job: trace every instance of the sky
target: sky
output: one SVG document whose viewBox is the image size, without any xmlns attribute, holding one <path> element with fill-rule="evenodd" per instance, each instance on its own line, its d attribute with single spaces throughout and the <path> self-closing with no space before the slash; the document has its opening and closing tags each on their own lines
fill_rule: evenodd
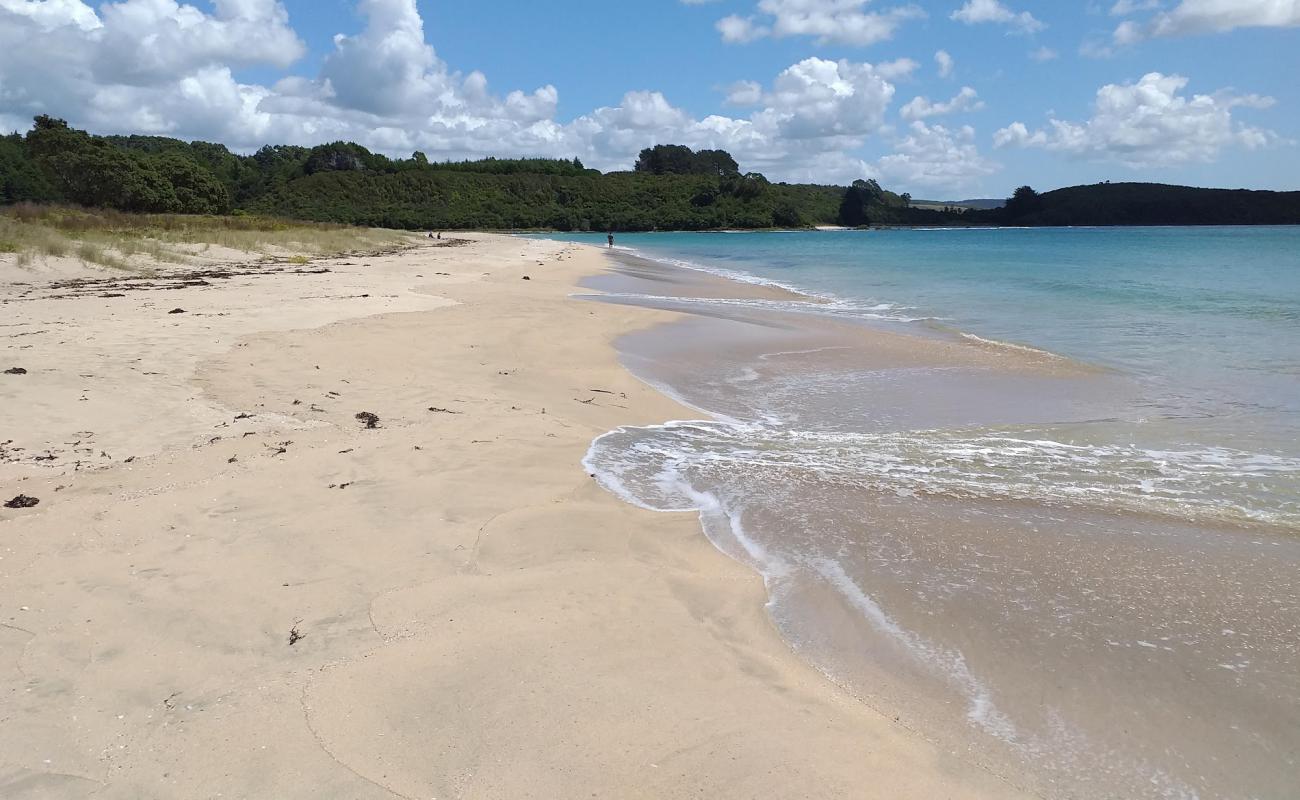
<svg viewBox="0 0 1300 800">
<path fill-rule="evenodd" d="M 630 169 L 640 149 L 663 142 L 727 149 L 744 168 L 775 180 L 842 184 L 864 177 L 924 199 L 1002 197 L 1021 184 L 1043 189 L 1103 181 L 1140 180 L 1235 188 L 1300 190 L 1300 0 L 551 0 L 194 0 L 189 4 L 166 0 L 0 0 L 0 129 L 27 131 L 35 114 L 47 113 L 97 133 L 144 133 L 219 142 L 244 153 L 269 143 L 310 145 L 343 139 L 398 157 L 420 150 L 433 159 L 521 156 L 576 157 L 601 170 Z"/>
</svg>

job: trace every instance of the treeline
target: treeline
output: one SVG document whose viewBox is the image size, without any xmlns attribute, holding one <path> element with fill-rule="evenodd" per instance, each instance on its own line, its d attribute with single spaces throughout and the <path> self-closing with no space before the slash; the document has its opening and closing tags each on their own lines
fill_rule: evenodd
<svg viewBox="0 0 1300 800">
<path fill-rule="evenodd" d="M 0 202 L 61 202 L 128 211 L 221 214 L 240 211 L 318 221 L 413 229 L 446 228 L 596 230 L 689 230 L 882 224 L 946 224 L 957 217 L 908 207 L 907 198 L 884 190 L 873 181 L 859 181 L 850 187 L 773 183 L 757 172 L 744 173 L 731 155 L 721 150 L 695 151 L 680 145 L 661 145 L 643 150 L 632 171 L 604 174 L 585 167 L 579 159 L 488 159 L 460 162 L 432 162 L 421 152 L 396 160 L 346 141 L 310 147 L 269 145 L 250 155 L 234 154 L 222 145 L 152 136 L 97 136 L 71 128 L 62 120 L 41 116 L 28 134 L 0 137 Z"/>
<path fill-rule="evenodd" d="M 683 145 L 658 145 L 642 150 L 634 167 L 635 172 L 663 175 L 669 174 L 680 175 L 707 175 L 717 177 L 735 177 L 740 175 L 739 165 L 728 152 L 720 150 L 708 150 L 694 151 Z"/>
<path fill-rule="evenodd" d="M 873 180 L 858 180 L 848 187 L 774 183 L 759 173 L 743 171 L 731 155 L 721 150 L 694 151 L 682 145 L 660 145 L 641 151 L 632 171 L 603 174 L 585 167 L 579 159 L 489 159 L 433 163 L 421 152 L 397 160 L 347 141 L 309 147 L 269 145 L 250 155 L 234 154 L 222 145 L 151 136 L 97 136 L 69 127 L 64 121 L 41 115 L 27 134 L 0 137 L 0 203 L 67 203 L 126 211 L 213 214 L 245 212 L 316 221 L 411 229 L 682 230 L 788 228 L 822 225 L 867 226 L 1300 224 L 1300 192 L 1233 191 L 1132 183 L 1071 187 L 1041 194 L 1022 186 L 1000 209 L 943 211 L 913 207 L 909 195 L 890 192 Z"/>
<path fill-rule="evenodd" d="M 419 171 L 388 175 L 366 172 L 327 172 L 288 182 L 252 203 L 250 211 L 310 220 L 344 222 L 395 228 L 610 230 L 624 231 L 788 227 L 834 223 L 843 189 L 836 187 L 771 185 L 759 177 L 724 179 L 675 175 L 656 176 L 636 173 L 572 176 L 530 174 L 500 175 L 454 171 Z"/>
<path fill-rule="evenodd" d="M 1205 225 L 1277 225 L 1300 224 L 1300 192 L 1213 189 L 1145 183 L 1102 183 L 1093 185 L 1069 187 L 1040 194 L 1028 186 L 1019 187 L 1002 208 L 984 211 L 971 211 L 964 215 L 968 222 L 987 225 L 1018 226 L 1134 226 Z"/>
</svg>

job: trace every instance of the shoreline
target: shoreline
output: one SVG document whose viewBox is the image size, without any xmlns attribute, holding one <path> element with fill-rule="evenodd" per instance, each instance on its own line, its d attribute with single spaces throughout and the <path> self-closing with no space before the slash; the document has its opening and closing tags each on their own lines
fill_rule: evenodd
<svg viewBox="0 0 1300 800">
<path fill-rule="evenodd" d="M 682 312 L 677 320 L 619 338 L 621 361 L 641 378 L 702 411 L 695 418 L 648 426 L 622 426 L 594 443 L 586 461 L 610 490 L 634 505 L 661 510 L 701 508 L 703 528 L 718 548 L 766 577 L 771 618 L 791 647 L 846 691 L 888 715 L 900 714 L 945 744 L 1048 796 L 1099 796 L 1220 792 L 1248 784 L 1264 797 L 1278 790 L 1289 772 L 1251 744 L 1263 740 L 1287 747 L 1288 644 L 1272 632 L 1292 626 L 1282 606 L 1294 595 L 1288 568 L 1300 555 L 1300 543 L 1282 519 L 1245 518 L 1214 504 L 1216 486 L 1195 484 L 1201 465 L 1243 456 L 1243 469 L 1256 469 L 1250 452 L 1114 448 L 1109 414 L 1059 412 L 1088 395 L 1104 409 L 1124 395 L 1124 375 L 1031 347 L 980 340 L 958 331 L 942 341 L 813 315 L 801 303 L 736 305 L 716 297 L 744 296 L 748 281 L 728 295 L 627 268 L 593 300 Z M 1080 473 L 1106 476 L 1077 486 L 1035 479 L 1069 470 L 1052 450 L 1081 452 Z M 1183 468 L 1171 499 L 1144 481 Z M 1224 754 L 1253 759 L 1249 769 L 1208 769 Z M 1011 485 L 962 483 L 966 473 L 982 471 Z M 1108 502 L 1079 502 L 1091 492 Z"/>
<path fill-rule="evenodd" d="M 756 795 L 1011 797 L 1015 787 L 853 700 L 792 652 L 767 618 L 761 578 L 714 548 L 692 514 L 658 514 L 633 508 L 597 486 L 578 466 L 594 438 L 621 425 L 652 424 L 687 412 L 618 365 L 612 339 L 679 316 L 670 312 L 572 299 L 582 279 L 605 271 L 605 254 L 563 243 L 476 234 L 465 247 L 325 261 L 327 274 L 242 277 L 221 284 L 117 298 L 45 298 L 22 304 L 3 356 L 31 365 L 25 384 L 3 383 L 5 407 L 29 409 L 13 442 L 20 461 L 0 465 L 2 489 L 40 497 L 37 508 L 0 514 L 0 655 L 12 691 L 0 696 L 0 787 L 8 797 L 35 797 L 94 791 L 100 796 L 473 797 Z M 81 448 L 101 451 L 85 468 L 67 467 Z M 380 417 L 371 431 L 352 418 L 364 410 Z M 57 458 L 33 463 L 36 450 Z"/>
</svg>

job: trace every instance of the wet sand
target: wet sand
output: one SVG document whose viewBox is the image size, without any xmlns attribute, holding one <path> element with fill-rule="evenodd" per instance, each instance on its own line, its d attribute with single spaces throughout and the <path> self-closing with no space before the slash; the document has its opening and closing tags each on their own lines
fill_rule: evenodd
<svg viewBox="0 0 1300 800">
<path fill-rule="evenodd" d="M 1287 797 L 1300 776 L 1300 581 L 1300 537 L 1267 525 L 1203 518 L 1195 496 L 1148 514 L 1120 503 L 1080 505 L 1064 495 L 1043 503 L 1038 479 L 1064 482 L 1060 464 L 1036 461 L 1030 452 L 987 455 L 1000 431 L 1072 442 L 1125 423 L 1105 416 L 1138 390 L 1122 376 L 1043 353 L 940 335 L 919 327 L 906 333 L 858 320 L 836 319 L 810 306 L 718 303 L 690 299 L 694 277 L 677 286 L 625 271 L 603 302 L 674 310 L 690 315 L 617 340 L 624 362 L 646 381 L 724 420 L 613 432 L 592 453 L 615 490 L 652 508 L 705 504 L 705 528 L 718 547 L 766 576 L 773 620 L 798 653 L 861 701 L 1047 797 Z M 1027 484 L 1020 497 L 934 477 L 948 465 L 933 455 L 945 447 L 968 461 L 964 468 Z M 1158 476 L 1159 462 L 1134 468 L 1135 477 Z M 1108 476 L 1102 474 L 1079 491 L 1101 491 Z M 679 479 L 689 483 L 689 494 L 667 488 Z"/>
<path fill-rule="evenodd" d="M 47 284 L 71 273 L 0 265 L 0 366 L 27 370 L 0 378 L 0 495 L 37 497 L 38 506 L 0 510 L 0 794 L 6 798 L 341 797 L 1008 797 L 1021 795 L 1014 785 L 847 695 L 790 651 L 765 613 L 763 582 L 748 568 L 716 552 L 692 514 L 658 514 L 631 507 L 601 489 L 579 466 L 592 438 L 615 427 L 693 415 L 619 367 L 611 340 L 677 317 L 671 312 L 572 300 L 578 281 L 606 269 L 605 255 L 573 245 L 469 235 L 466 246 L 312 263 L 328 272 L 262 269 L 194 285 L 70 293 Z M 379 417 L 373 429 L 356 418 L 363 411 Z"/>
</svg>

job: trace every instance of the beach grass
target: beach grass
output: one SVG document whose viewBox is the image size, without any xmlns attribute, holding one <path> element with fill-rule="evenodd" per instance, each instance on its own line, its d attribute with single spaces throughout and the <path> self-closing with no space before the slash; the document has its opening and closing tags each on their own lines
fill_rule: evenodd
<svg viewBox="0 0 1300 800">
<path fill-rule="evenodd" d="M 213 247 L 248 253 L 284 256 L 304 264 L 311 258 L 397 248 L 409 241 L 409 233 L 328 223 L 307 222 L 240 214 L 225 216 L 126 213 L 113 210 L 26 204 L 0 209 L 0 254 L 17 254 L 18 265 L 26 266 L 38 259 L 72 257 L 85 263 L 118 269 L 147 268 L 164 264 L 185 264 L 211 252 Z"/>
</svg>

